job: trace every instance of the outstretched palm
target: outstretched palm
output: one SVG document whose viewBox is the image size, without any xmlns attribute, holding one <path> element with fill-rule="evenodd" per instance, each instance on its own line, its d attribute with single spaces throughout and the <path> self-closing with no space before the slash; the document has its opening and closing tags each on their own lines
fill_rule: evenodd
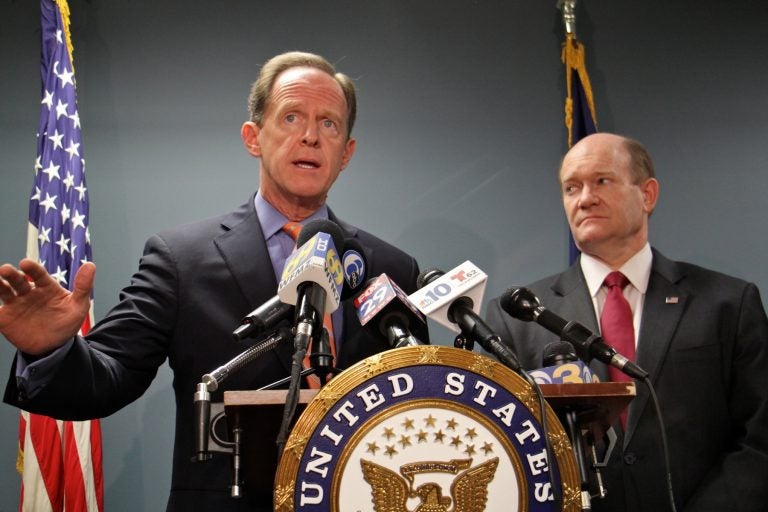
<svg viewBox="0 0 768 512">
<path fill-rule="evenodd" d="M 77 333 L 88 313 L 90 305 L 90 293 L 95 275 L 95 266 L 92 262 L 84 264 L 76 275 L 74 291 L 70 292 L 62 287 L 48 274 L 43 266 L 29 259 L 20 261 L 18 269 L 8 264 L 0 266 L 0 299 L 3 303 L 0 307 L 0 332 L 21 351 L 33 355 L 42 354 L 58 347 Z"/>
</svg>

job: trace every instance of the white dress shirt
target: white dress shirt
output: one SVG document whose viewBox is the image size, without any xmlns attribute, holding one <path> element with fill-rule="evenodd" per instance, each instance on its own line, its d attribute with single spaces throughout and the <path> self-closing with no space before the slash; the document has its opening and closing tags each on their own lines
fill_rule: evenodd
<svg viewBox="0 0 768 512">
<path fill-rule="evenodd" d="M 652 252 L 648 242 L 644 247 L 634 255 L 618 269 L 628 278 L 629 284 L 623 289 L 623 294 L 629 303 L 633 314 L 633 323 L 635 344 L 636 348 L 641 324 L 644 301 L 648 286 L 650 276 L 652 260 Z M 607 294 L 607 287 L 602 285 L 605 279 L 612 269 L 596 258 L 582 252 L 580 264 L 592 299 L 598 325 L 600 325 L 600 318 Z"/>
</svg>

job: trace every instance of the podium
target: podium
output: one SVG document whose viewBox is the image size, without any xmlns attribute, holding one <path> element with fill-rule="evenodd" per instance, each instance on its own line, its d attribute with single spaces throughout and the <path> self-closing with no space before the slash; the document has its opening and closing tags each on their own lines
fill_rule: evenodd
<svg viewBox="0 0 768 512">
<path fill-rule="evenodd" d="M 224 393 L 224 403 L 229 429 L 239 429 L 242 476 L 245 492 L 260 496 L 271 496 L 274 489 L 276 470 L 278 466 L 276 440 L 281 422 L 286 393 L 285 389 L 265 391 L 228 391 Z M 573 438 L 578 432 L 589 430 L 597 438 L 603 435 L 635 396 L 635 384 L 631 382 L 609 382 L 603 383 L 568 384 L 541 384 L 540 388 L 546 400 L 564 424 L 565 412 L 575 413 L 576 423 L 568 428 L 574 450 L 583 449 L 582 440 Z M 319 390 L 301 390 L 296 418 L 317 394 Z M 584 467 L 580 467 L 583 479 Z M 584 460 L 578 460 L 579 467 Z"/>
</svg>

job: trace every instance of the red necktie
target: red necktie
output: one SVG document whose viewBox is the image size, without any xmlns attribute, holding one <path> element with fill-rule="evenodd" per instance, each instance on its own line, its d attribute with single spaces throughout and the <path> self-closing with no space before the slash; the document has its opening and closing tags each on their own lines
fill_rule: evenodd
<svg viewBox="0 0 768 512">
<path fill-rule="evenodd" d="M 608 287 L 608 292 L 600 319 L 601 333 L 605 341 L 617 351 L 632 361 L 635 361 L 635 346 L 633 320 L 633 316 L 630 305 L 623 294 L 623 288 L 630 282 L 620 271 L 610 272 L 603 284 Z M 609 370 L 609 376 L 611 381 L 632 381 L 631 377 L 610 365 Z M 626 427 L 626 418 L 627 410 L 621 413 L 622 426 Z"/>
<path fill-rule="evenodd" d="M 336 353 L 335 340 L 331 315 L 326 313 L 323 318 L 323 325 L 328 333 L 328 339 L 330 346 L 332 356 L 335 362 Z M 289 221 L 281 228 L 296 241 L 301 231 L 302 227 L 300 223 L 293 221 Z M 308 384 L 311 389 L 319 389 L 321 386 L 320 379 L 315 373 L 307 377 Z M 311 345 L 307 350 L 304 360 L 303 365 L 305 369 L 310 368 L 311 365 L 309 357 L 312 351 Z"/>
</svg>

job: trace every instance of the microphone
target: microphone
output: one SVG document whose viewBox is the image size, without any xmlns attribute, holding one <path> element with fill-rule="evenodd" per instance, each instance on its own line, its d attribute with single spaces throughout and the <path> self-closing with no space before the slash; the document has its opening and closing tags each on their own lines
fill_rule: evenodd
<svg viewBox="0 0 768 512">
<path fill-rule="evenodd" d="M 539 384 L 577 384 L 598 382 L 597 376 L 593 375 L 589 367 L 579 359 L 572 344 L 566 341 L 559 340 L 547 344 L 544 348 L 542 359 L 543 367 L 529 372 L 530 376 Z"/>
<path fill-rule="evenodd" d="M 411 331 L 411 327 L 415 331 L 422 331 L 426 326 L 426 321 L 421 312 L 412 305 L 404 291 L 385 274 L 381 275 L 368 281 L 363 292 L 354 301 L 355 309 L 360 323 L 376 336 L 381 335 L 385 337 L 391 347 L 397 348 L 427 344 L 419 340 Z"/>
<path fill-rule="evenodd" d="M 248 338 L 257 336 L 269 330 L 289 321 L 294 315 L 294 306 L 286 303 L 282 302 L 279 296 L 277 294 L 247 315 L 243 319 L 240 326 L 233 331 L 232 335 L 236 341 L 240 342 Z"/>
<path fill-rule="evenodd" d="M 456 302 L 466 305 L 476 313 L 479 313 L 487 279 L 487 275 L 468 260 L 447 273 L 435 268 L 426 269 L 420 273 L 417 279 L 417 290 L 409 296 L 410 301 L 423 313 L 440 324 L 457 333 L 461 331 L 455 318 L 449 315 L 449 309 Z"/>
<path fill-rule="evenodd" d="M 300 302 L 301 288 L 304 284 L 315 285 L 325 291 L 324 303 L 320 305 L 323 313 L 335 311 L 339 304 L 343 273 L 338 254 L 344 247 L 344 239 L 340 228 L 333 221 L 322 219 L 308 222 L 302 229 L 297 240 L 297 249 L 289 256 L 284 265 L 277 294 L 284 303 L 295 305 Z"/>
<path fill-rule="evenodd" d="M 247 315 L 241 321 L 241 325 L 233 331 L 232 335 L 236 341 L 241 342 L 245 339 L 261 335 L 269 330 L 279 327 L 294 317 L 294 305 L 283 302 L 278 294 L 270 299 Z M 346 249 L 341 259 L 344 281 L 340 297 L 342 301 L 352 297 L 362 289 L 366 274 L 366 262 L 363 250 L 359 242 L 355 239 L 346 239 L 344 245 Z"/>
<path fill-rule="evenodd" d="M 296 340 L 305 350 L 316 330 L 322 327 L 322 319 L 325 312 L 333 312 L 338 308 L 340 301 L 340 294 L 343 281 L 343 272 L 337 251 L 343 250 L 344 241 L 341 229 L 331 221 L 323 219 L 308 222 L 302 229 L 297 241 L 298 249 L 293 252 L 286 261 L 278 288 L 277 294 L 282 302 L 296 306 L 294 313 L 294 320 L 296 328 Z"/>
<path fill-rule="evenodd" d="M 559 340 L 545 345 L 542 356 L 543 367 L 556 366 L 578 361 L 578 357 L 573 346 L 569 343 L 563 340 Z"/>
<path fill-rule="evenodd" d="M 574 348 L 569 342 L 560 340 L 547 344 L 544 348 L 542 360 L 544 368 L 529 373 L 540 384 L 559 383 L 582 383 L 591 381 L 580 380 L 578 374 L 574 377 L 573 373 L 574 367 L 578 369 L 578 364 L 588 369 L 578 358 Z M 561 411 L 568 429 L 580 476 L 581 511 L 591 511 L 591 495 L 589 489 L 590 481 L 586 453 L 585 440 L 582 435 L 582 429 L 576 411 L 568 406 Z M 541 372 L 555 376 L 554 381 L 544 382 L 539 381 L 536 374 Z M 599 482 L 602 481 L 597 464 L 593 464 L 593 469 Z"/>
<path fill-rule="evenodd" d="M 517 372 L 521 371 L 520 363 L 514 353 L 507 347 L 478 314 L 487 278 L 486 274 L 468 260 L 447 273 L 437 269 L 427 269 L 420 274 L 417 280 L 417 285 L 420 289 L 413 293 L 409 298 L 424 314 L 455 331 L 477 341 L 485 350 L 498 358 L 504 365 Z"/>
<path fill-rule="evenodd" d="M 346 300 L 356 295 L 359 291 L 363 289 L 366 279 L 367 264 L 362 246 L 356 238 L 345 239 L 344 246 L 345 250 L 341 259 L 341 263 L 343 271 L 344 281 L 343 288 L 341 294 L 341 300 Z"/>
<path fill-rule="evenodd" d="M 501 308 L 511 316 L 524 321 L 534 321 L 546 328 L 574 346 L 581 358 L 588 362 L 592 357 L 606 364 L 613 366 L 633 378 L 644 380 L 650 375 L 636 364 L 617 352 L 600 337 L 578 322 L 565 320 L 541 305 L 540 301 L 530 289 L 522 288 L 510 288 L 501 296 L 500 301 Z"/>
<path fill-rule="evenodd" d="M 281 458 L 299 399 L 299 388 L 304 356 L 312 340 L 322 342 L 323 314 L 335 311 L 340 303 L 340 294 L 344 277 L 339 252 L 343 253 L 344 245 L 343 234 L 339 226 L 328 220 L 320 219 L 311 221 L 304 225 L 297 239 L 297 250 L 289 256 L 285 263 L 277 292 L 282 302 L 295 305 L 294 318 L 294 353 L 292 359 L 289 388 L 284 405 L 282 421 L 277 438 L 278 453 Z"/>
</svg>

